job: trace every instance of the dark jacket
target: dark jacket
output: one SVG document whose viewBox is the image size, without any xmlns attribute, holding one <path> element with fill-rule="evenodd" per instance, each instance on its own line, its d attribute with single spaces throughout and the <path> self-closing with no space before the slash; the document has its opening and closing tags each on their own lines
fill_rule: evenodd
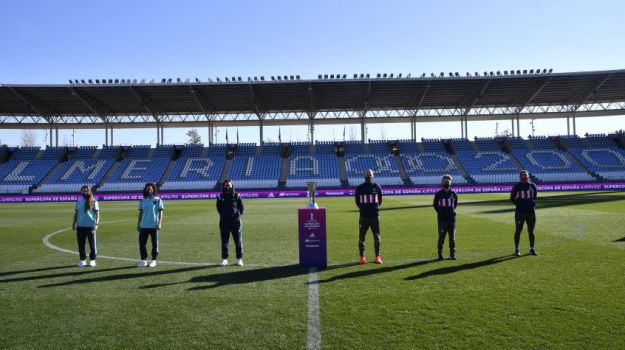
<svg viewBox="0 0 625 350">
<path fill-rule="evenodd" d="M 519 182 L 513 186 L 510 196 L 510 200 L 516 205 L 516 213 L 534 213 L 535 207 L 535 200 L 537 197 L 537 190 L 536 185 L 530 182 L 526 183 Z"/>
<path fill-rule="evenodd" d="M 238 193 L 230 194 L 226 193 L 222 193 L 217 196 L 216 207 L 221 219 L 238 219 L 242 215 L 244 211 L 244 207 L 240 196 Z"/>
<path fill-rule="evenodd" d="M 457 206 L 458 202 L 458 198 L 456 193 L 452 190 L 446 191 L 444 189 L 440 189 L 435 195 L 433 202 L 433 206 L 436 211 L 438 215 L 438 221 L 449 221 L 455 219 L 456 214 L 455 210 Z"/>
<path fill-rule="evenodd" d="M 355 195 L 355 200 L 356 204 L 360 210 L 360 217 L 375 217 L 379 215 L 379 208 L 382 203 L 382 191 L 380 186 L 375 183 L 364 182 L 356 188 Z"/>
</svg>

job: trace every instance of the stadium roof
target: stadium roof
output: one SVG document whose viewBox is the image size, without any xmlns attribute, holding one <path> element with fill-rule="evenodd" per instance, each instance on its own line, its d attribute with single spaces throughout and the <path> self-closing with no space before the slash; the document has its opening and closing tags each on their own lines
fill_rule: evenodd
<svg viewBox="0 0 625 350">
<path fill-rule="evenodd" d="M 144 127 L 157 124 L 164 126 L 207 125 L 221 126 L 317 124 L 372 123 L 437 121 L 480 120 L 546 118 L 560 118 L 570 116 L 601 116 L 625 114 L 625 70 L 586 72 L 472 76 L 404 78 L 304 79 L 265 81 L 142 83 L 133 82 L 97 84 L 30 85 L 0 84 L 0 128 L 46 128 L 54 125 L 61 128 L 101 128 L 105 125 L 129 127 Z"/>
</svg>

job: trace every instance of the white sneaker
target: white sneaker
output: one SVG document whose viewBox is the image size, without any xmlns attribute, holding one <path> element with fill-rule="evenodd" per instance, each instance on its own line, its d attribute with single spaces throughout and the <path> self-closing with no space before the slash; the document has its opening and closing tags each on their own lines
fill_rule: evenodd
<svg viewBox="0 0 625 350">
<path fill-rule="evenodd" d="M 149 264 L 149 267 L 155 267 L 156 265 L 156 260 L 152 260 Z"/>
<path fill-rule="evenodd" d="M 144 260 L 140 260 L 138 266 L 139 267 L 145 267 L 147 266 L 147 262 Z"/>
<path fill-rule="evenodd" d="M 90 260 L 89 265 L 89 266 L 94 267 L 96 266 L 96 261 L 94 260 Z"/>
<path fill-rule="evenodd" d="M 79 267 L 83 267 L 87 265 L 85 260 L 80 260 L 78 264 L 76 265 Z"/>
<path fill-rule="evenodd" d="M 220 265 L 223 266 L 228 266 L 228 260 L 226 259 L 224 259 L 222 260 Z"/>
<path fill-rule="evenodd" d="M 244 266 L 243 260 L 241 259 L 237 259 L 237 265 L 240 266 Z"/>
</svg>

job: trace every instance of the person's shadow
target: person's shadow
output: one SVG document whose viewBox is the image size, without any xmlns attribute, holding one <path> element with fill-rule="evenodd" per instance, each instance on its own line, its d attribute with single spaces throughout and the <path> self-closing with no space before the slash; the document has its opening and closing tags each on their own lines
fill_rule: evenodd
<svg viewBox="0 0 625 350">
<path fill-rule="evenodd" d="M 344 279 L 356 278 L 399 270 L 429 264 L 439 260 L 433 259 L 428 260 L 422 260 L 400 265 L 387 266 L 375 269 L 364 269 L 350 272 L 345 274 L 333 276 L 332 277 L 314 282 L 309 282 L 309 284 L 314 283 L 326 283 Z"/>
<path fill-rule="evenodd" d="M 457 272 L 467 270 L 478 268 L 495 264 L 501 263 L 511 259 L 515 259 L 520 258 L 513 255 L 505 255 L 507 256 L 502 256 L 480 261 L 464 264 L 463 265 L 449 266 L 423 272 L 417 275 L 405 278 L 405 280 L 416 280 L 439 275 L 443 275 Z"/>
<path fill-rule="evenodd" d="M 614 242 L 625 242 L 625 237 L 623 237 L 622 238 L 612 241 Z"/>
</svg>

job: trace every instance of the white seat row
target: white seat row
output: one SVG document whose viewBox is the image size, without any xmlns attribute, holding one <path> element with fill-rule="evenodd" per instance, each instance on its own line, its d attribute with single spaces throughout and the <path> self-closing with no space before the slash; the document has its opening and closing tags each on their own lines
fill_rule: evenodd
<svg viewBox="0 0 625 350">
<path fill-rule="evenodd" d="M 175 190 L 213 190 L 216 184 L 216 181 L 167 181 L 161 186 L 161 190 L 170 190 L 168 191 Z"/>
<path fill-rule="evenodd" d="M 65 183 L 61 184 L 57 183 L 55 184 L 43 184 L 38 188 L 33 191 L 39 193 L 74 193 L 72 192 L 78 193 L 83 185 L 86 185 L 92 188 L 95 184 L 91 183 L 87 184 L 81 183 Z"/>
<path fill-rule="evenodd" d="M 301 189 L 307 188 L 307 182 L 316 182 L 318 187 L 337 187 L 341 185 L 340 180 L 336 178 L 327 179 L 329 178 L 325 178 L 323 179 L 288 179 L 286 182 L 286 187 L 293 188 L 303 188 Z"/>
</svg>

